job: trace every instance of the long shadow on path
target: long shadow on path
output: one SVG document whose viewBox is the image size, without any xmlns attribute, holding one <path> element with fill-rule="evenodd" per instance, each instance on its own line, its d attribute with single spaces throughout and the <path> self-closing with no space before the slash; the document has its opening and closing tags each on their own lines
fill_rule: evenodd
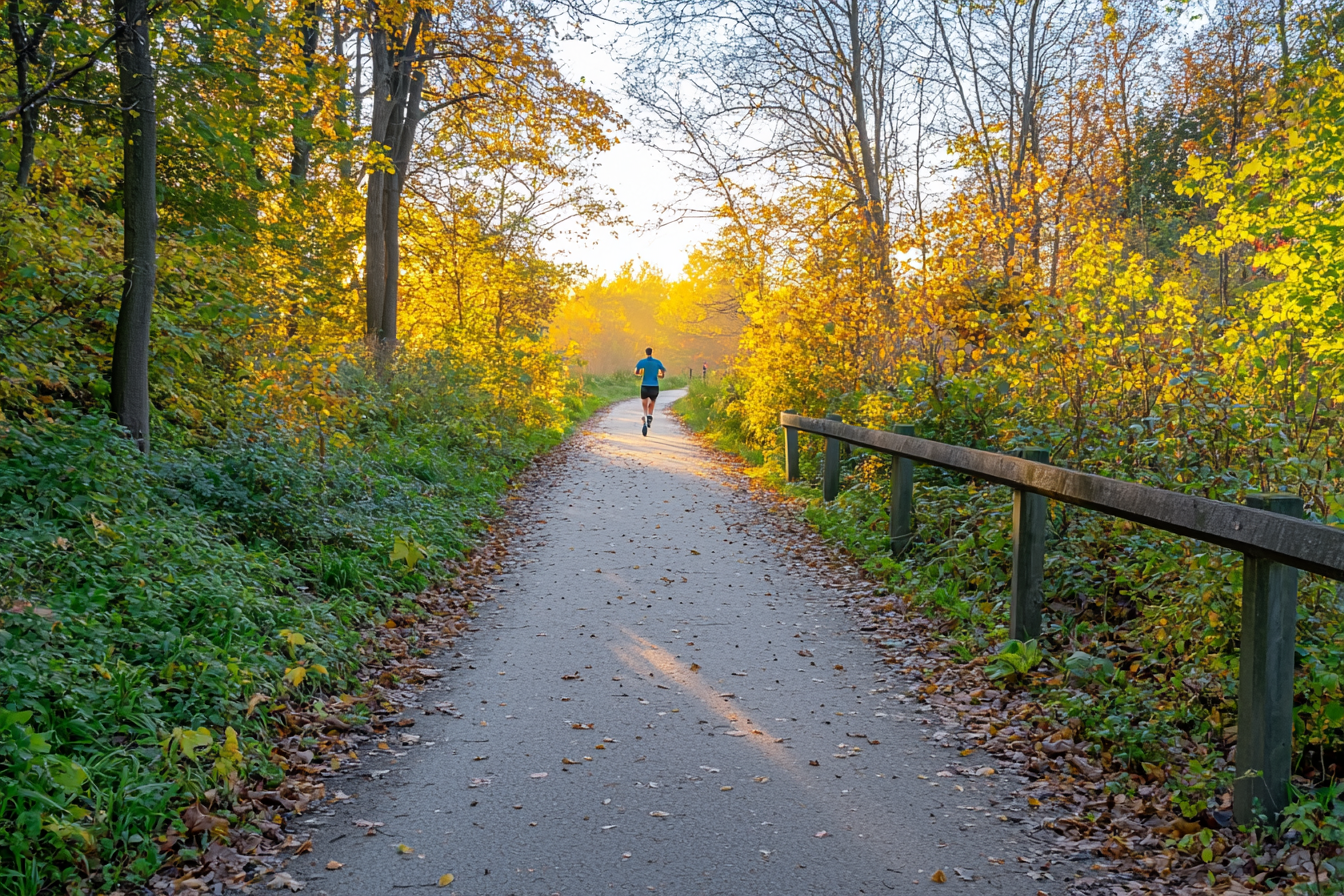
<svg viewBox="0 0 1344 896">
<path fill-rule="evenodd" d="M 443 873 L 456 877 L 443 891 L 464 894 L 845 894 L 898 892 L 1064 894 L 1063 881 L 1033 880 L 1015 858 L 1036 853 L 1028 825 L 999 819 L 1014 804 L 1010 779 L 938 776 L 955 754 L 937 746 L 938 719 L 902 696 L 907 683 L 889 675 L 820 582 L 786 563 L 759 506 L 661 411 L 648 438 L 639 434 L 638 403 L 617 404 L 550 482 L 527 487 L 528 522 L 475 633 L 434 661 L 445 673 L 422 702 L 453 700 L 463 717 L 418 716 L 417 743 L 362 750 L 362 771 L 339 785 L 356 797 L 312 818 L 316 851 L 292 861 L 287 871 L 328 896 L 365 896 L 436 887 Z M 382 822 L 370 837 L 358 821 Z M 941 869 L 948 883 L 929 881 Z"/>
</svg>

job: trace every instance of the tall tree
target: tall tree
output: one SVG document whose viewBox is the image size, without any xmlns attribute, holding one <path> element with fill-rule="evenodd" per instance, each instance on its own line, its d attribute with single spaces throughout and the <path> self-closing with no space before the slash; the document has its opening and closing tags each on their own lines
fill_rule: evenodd
<svg viewBox="0 0 1344 896">
<path fill-rule="evenodd" d="M 880 294 L 890 296 L 890 192 L 904 120 L 900 101 L 912 44 L 903 39 L 900 10 L 888 0 L 811 0 L 799 3 L 776 0 L 737 0 L 727 4 L 693 0 L 645 0 L 646 40 L 626 70 L 632 90 L 662 128 L 678 133 L 684 143 L 674 155 L 684 162 L 692 179 L 721 201 L 736 201 L 722 194 L 753 169 L 805 179 L 838 179 L 851 194 L 851 206 L 866 223 L 869 278 Z"/>
<path fill-rule="evenodd" d="M 302 22 L 300 26 L 301 52 L 304 68 L 304 98 L 306 105 L 296 113 L 293 125 L 292 141 L 293 145 L 289 178 L 291 186 L 300 186 L 308 180 L 313 145 L 310 132 L 312 124 L 318 110 L 317 102 L 314 96 L 315 90 L 314 78 L 317 65 L 316 56 L 320 38 L 320 25 L 322 13 L 321 0 L 309 0 L 302 8 Z"/>
<path fill-rule="evenodd" d="M 29 9 L 23 0 L 7 0 L 5 13 L 13 66 L 14 106 L 0 112 L 0 124 L 18 118 L 20 125 L 20 146 L 16 183 L 21 189 L 28 186 L 35 161 L 36 138 L 40 111 L 49 101 L 53 92 L 90 69 L 114 40 L 116 35 L 93 29 L 78 16 L 66 18 L 66 0 L 43 0 L 36 10 Z M 53 25 L 57 25 L 58 39 L 48 40 Z"/>
<path fill-rule="evenodd" d="M 143 452 L 150 451 L 148 354 L 157 275 L 157 252 L 156 148 L 157 132 L 155 74 L 150 44 L 150 13 L 148 0 L 114 0 L 114 18 L 117 31 L 117 63 L 122 114 L 123 159 L 124 257 L 123 290 L 115 337 L 110 378 L 112 412 Z"/>
<path fill-rule="evenodd" d="M 366 245 L 366 330 L 369 340 L 382 351 L 395 346 L 397 335 L 397 313 L 400 248 L 399 214 L 407 169 L 418 126 L 424 114 L 421 106 L 426 74 L 426 60 L 421 52 L 423 33 L 431 18 L 429 9 L 417 7 L 406 22 L 379 5 L 371 4 L 370 48 L 373 103 L 369 136 L 372 161 L 368 175 L 365 223 Z"/>
</svg>

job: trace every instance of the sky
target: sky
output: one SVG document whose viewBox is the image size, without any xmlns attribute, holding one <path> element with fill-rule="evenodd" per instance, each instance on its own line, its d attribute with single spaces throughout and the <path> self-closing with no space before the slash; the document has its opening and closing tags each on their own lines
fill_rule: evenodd
<svg viewBox="0 0 1344 896">
<path fill-rule="evenodd" d="M 613 191 L 631 225 L 611 230 L 590 232 L 587 240 L 571 237 L 552 246 L 568 261 L 584 262 L 594 275 L 613 274 L 626 260 L 647 261 L 672 278 L 679 276 L 691 247 L 714 234 L 711 223 L 703 220 L 680 220 L 675 207 L 680 196 L 673 168 L 660 154 L 623 133 L 620 143 L 598 157 L 595 173 L 600 185 Z M 603 49 L 601 41 L 558 41 L 555 50 L 557 60 L 571 80 L 585 79 L 587 85 L 597 90 L 628 119 L 633 111 L 631 101 L 623 93 L 619 78 L 620 64 Z"/>
</svg>

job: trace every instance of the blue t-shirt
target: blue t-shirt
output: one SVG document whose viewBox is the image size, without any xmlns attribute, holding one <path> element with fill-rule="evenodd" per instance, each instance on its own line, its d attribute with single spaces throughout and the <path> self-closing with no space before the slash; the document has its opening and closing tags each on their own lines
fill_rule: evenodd
<svg viewBox="0 0 1344 896">
<path fill-rule="evenodd" d="M 642 386 L 650 386 L 655 387 L 659 385 L 659 372 L 665 370 L 664 365 L 656 359 L 650 357 L 646 357 L 637 363 L 636 370 L 642 371 Z"/>
</svg>

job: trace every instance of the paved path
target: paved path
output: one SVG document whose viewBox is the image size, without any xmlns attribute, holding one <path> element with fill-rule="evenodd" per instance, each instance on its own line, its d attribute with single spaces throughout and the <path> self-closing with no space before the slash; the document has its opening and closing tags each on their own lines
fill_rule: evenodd
<svg viewBox="0 0 1344 896">
<path fill-rule="evenodd" d="M 340 783 L 356 797 L 313 819 L 317 850 L 290 863 L 289 872 L 330 896 L 373 896 L 433 886 L 446 871 L 456 878 L 443 892 L 524 896 L 608 894 L 848 894 L 904 892 L 1035 894 L 1041 885 L 1062 895 L 1063 884 L 1031 880 L 1014 857 L 1033 853 L 1026 827 L 997 820 L 1014 785 L 1005 779 L 938 777 L 954 754 L 934 747 L 937 718 L 907 699 L 820 583 L 784 570 L 760 509 L 661 411 L 649 438 L 639 437 L 637 402 L 618 403 L 543 492 L 533 487 L 541 522 L 511 548 L 514 565 L 496 579 L 497 604 L 487 604 L 475 631 L 435 661 L 446 672 L 422 703 L 452 700 L 464 717 L 416 715 L 416 745 L 364 750 L 361 776 Z M 384 823 L 367 837 L 355 820 Z M 936 869 L 945 869 L 947 884 L 929 882 Z"/>
</svg>

